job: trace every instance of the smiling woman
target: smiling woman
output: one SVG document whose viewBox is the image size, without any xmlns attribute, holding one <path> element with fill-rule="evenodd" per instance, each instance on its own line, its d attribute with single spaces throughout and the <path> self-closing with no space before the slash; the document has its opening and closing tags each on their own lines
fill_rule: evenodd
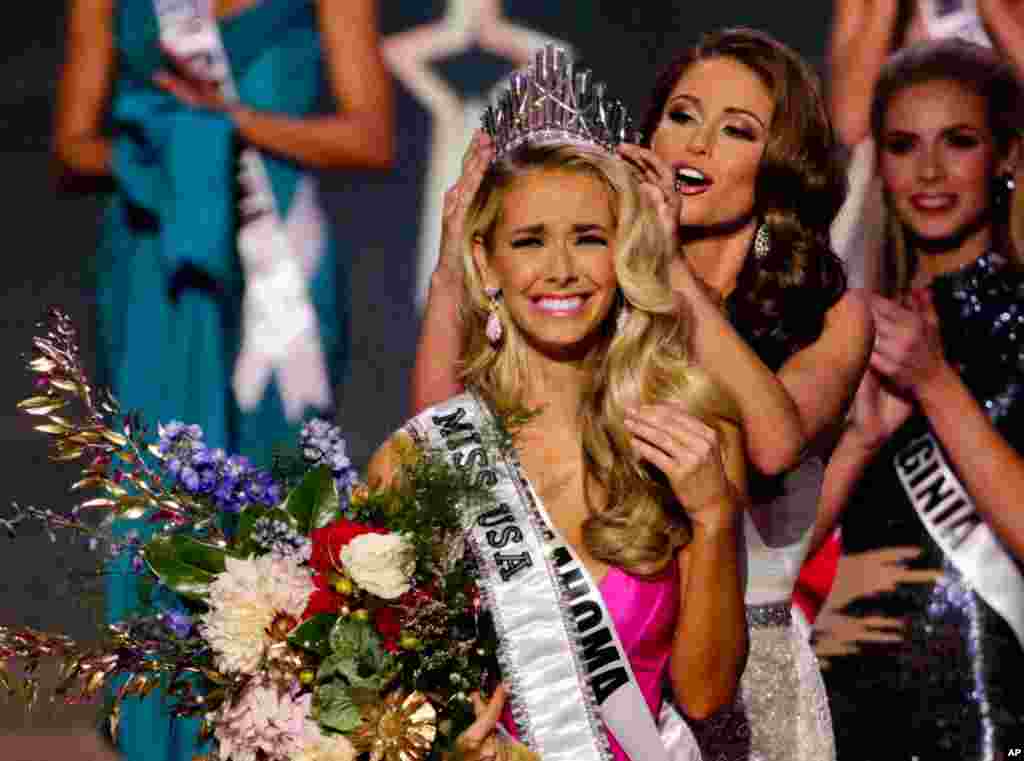
<svg viewBox="0 0 1024 761">
<path fill-rule="evenodd" d="M 906 47 L 883 66 L 872 103 L 872 125 L 891 223 L 885 253 L 891 293 L 872 298 L 878 337 L 849 422 L 829 465 L 822 502 L 826 522 L 842 513 L 843 546 L 863 571 L 842 577 L 845 604 L 824 617 L 819 639 L 830 656 L 826 674 L 841 755 L 966 761 L 1005 758 L 1024 732 L 1024 699 L 1012 675 L 1024 670 L 1024 526 L 1019 500 L 1024 486 L 1024 283 L 1020 246 L 1011 233 L 1012 172 L 1020 156 L 1020 127 L 1024 93 L 1009 67 L 989 50 L 956 39 Z M 880 755 L 876 737 L 887 738 Z"/>
<path fill-rule="evenodd" d="M 371 464 L 371 477 L 386 483 L 409 440 L 420 446 L 441 446 L 460 466 L 483 463 L 507 513 L 478 552 L 493 552 L 500 578 L 487 594 L 501 639 L 503 687 L 478 707 L 478 721 L 460 741 L 469 759 L 494 757 L 496 723 L 540 753 L 601 759 L 608 744 L 617 760 L 690 758 L 698 752 L 673 703 L 692 716 L 705 716 L 732 699 L 745 654 L 746 636 L 737 560 L 737 522 L 746 476 L 733 404 L 689 359 L 667 271 L 673 251 L 628 165 L 601 145 L 525 144 L 482 166 L 478 184 L 469 194 L 458 244 L 462 311 L 460 379 L 468 391 L 425 409 L 380 449 Z M 528 422 L 514 429 L 509 447 L 491 442 L 478 431 L 493 417 L 529 410 Z M 583 633 L 594 646 L 578 653 L 588 670 L 576 673 L 572 653 Z M 664 701 L 665 683 L 671 684 L 674 701 Z M 499 517 L 481 516 L 480 526 Z M 571 609 L 558 601 L 573 598 Z"/>
<path fill-rule="evenodd" d="M 474 261 L 488 290 L 500 290 L 505 312 L 519 327 L 527 343 L 536 350 L 557 351 L 569 347 L 585 356 L 590 348 L 583 339 L 596 333 L 595 328 L 607 317 L 615 302 L 617 289 L 612 246 L 615 227 L 610 189 L 597 178 L 569 171 L 526 175 L 504 193 L 500 215 L 486 239 L 474 240 Z"/>
<path fill-rule="evenodd" d="M 705 755 L 729 760 L 758 758 L 829 759 L 833 753 L 827 703 L 806 630 L 790 618 L 790 600 L 797 571 L 813 537 L 823 465 L 810 446 L 841 420 L 868 358 L 871 340 L 870 315 L 862 298 L 847 292 L 841 263 L 828 247 L 829 226 L 842 201 L 844 180 L 818 81 L 811 68 L 783 44 L 753 29 L 730 29 L 707 35 L 697 46 L 682 51 L 656 83 L 643 131 L 654 149 L 622 143 L 617 149 L 631 164 L 671 254 L 653 271 L 627 257 L 617 276 L 627 300 L 650 305 L 669 299 L 687 327 L 646 348 L 670 365 L 679 356 L 690 358 L 737 404 L 754 501 L 743 517 L 748 565 L 746 595 L 752 627 L 751 656 L 742 682 L 743 700 L 704 725 Z M 461 381 L 493 383 L 482 369 L 490 360 L 483 328 L 491 309 L 482 289 L 476 296 L 462 288 L 463 271 L 477 267 L 460 247 L 482 191 L 498 182 L 492 162 L 498 147 L 484 134 L 468 150 L 461 179 L 447 193 L 441 257 L 433 276 L 414 374 L 413 403 L 418 410 L 462 389 L 456 358 L 465 339 Z M 590 362 L 589 395 L 615 403 L 623 393 L 609 377 L 616 364 Z M 617 539 L 623 547 L 636 547 L 643 538 L 624 521 Z M 620 191 L 615 256 L 623 258 L 621 238 L 627 234 Z M 600 467 L 615 460 L 599 447 L 587 455 Z M 499 365 L 512 372 L 516 351 L 506 351 Z M 608 355 L 629 364 L 612 342 Z M 797 722 L 779 723 L 779 715 L 798 716 Z M 707 710 L 691 710 L 691 716 L 707 718 Z M 655 233 L 641 228 L 634 234 L 649 237 Z M 463 324 L 454 319 L 460 311 L 468 316 Z M 554 293 L 572 293 L 561 285 Z"/>
</svg>

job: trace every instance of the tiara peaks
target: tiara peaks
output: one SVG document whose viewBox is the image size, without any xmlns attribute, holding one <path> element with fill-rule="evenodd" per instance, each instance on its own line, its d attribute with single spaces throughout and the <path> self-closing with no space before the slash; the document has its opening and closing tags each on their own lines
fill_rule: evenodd
<svg viewBox="0 0 1024 761">
<path fill-rule="evenodd" d="M 494 139 L 496 160 L 525 143 L 541 144 L 564 143 L 592 145 L 611 152 L 621 142 L 638 140 L 630 118 L 622 101 L 608 99 L 604 82 L 594 82 L 590 70 L 576 68 L 564 49 L 549 44 L 537 51 L 534 62 L 512 74 L 507 87 L 492 105 L 485 110 L 482 119 L 483 129 Z"/>
</svg>

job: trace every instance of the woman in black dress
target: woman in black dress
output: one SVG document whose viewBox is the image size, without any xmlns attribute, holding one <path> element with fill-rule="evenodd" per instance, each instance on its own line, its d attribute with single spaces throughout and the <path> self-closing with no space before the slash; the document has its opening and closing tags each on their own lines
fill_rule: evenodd
<svg viewBox="0 0 1024 761">
<path fill-rule="evenodd" d="M 851 420 L 827 468 L 822 509 L 826 524 L 842 512 L 843 546 L 847 554 L 894 559 L 889 568 L 864 574 L 864 587 L 842 611 L 855 635 L 833 648 L 826 673 L 840 760 L 899 759 L 955 760 L 1001 759 L 1024 742 L 1024 695 L 1017 684 L 1024 665 L 1024 574 L 1024 513 L 1019 509 L 1024 480 L 1024 269 L 1009 226 L 1014 172 L 1020 147 L 1021 91 L 1009 68 L 987 49 L 954 39 L 908 47 L 888 61 L 875 88 L 871 122 L 891 222 L 884 260 L 890 295 L 871 299 L 877 334 L 868 372 L 858 391 Z M 885 632 L 872 631 L 872 622 L 889 625 L 896 620 L 905 625 Z"/>
</svg>

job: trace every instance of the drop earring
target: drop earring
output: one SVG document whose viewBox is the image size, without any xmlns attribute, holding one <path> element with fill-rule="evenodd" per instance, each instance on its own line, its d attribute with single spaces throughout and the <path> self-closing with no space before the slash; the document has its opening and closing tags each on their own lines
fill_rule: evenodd
<svg viewBox="0 0 1024 761">
<path fill-rule="evenodd" d="M 996 209 L 1001 210 L 1008 208 L 1015 190 L 1015 179 L 1013 174 L 1007 171 L 999 174 L 994 181 L 994 186 L 992 203 Z"/>
<path fill-rule="evenodd" d="M 486 335 L 492 346 L 496 346 L 500 343 L 504 330 L 502 322 L 498 312 L 501 295 L 501 289 L 497 288 L 488 288 L 484 290 L 490 300 L 489 311 L 489 315 L 486 324 Z"/>
<path fill-rule="evenodd" d="M 754 241 L 754 254 L 757 259 L 762 260 L 767 257 L 771 249 L 771 235 L 767 224 L 762 221 L 757 229 Z"/>
</svg>

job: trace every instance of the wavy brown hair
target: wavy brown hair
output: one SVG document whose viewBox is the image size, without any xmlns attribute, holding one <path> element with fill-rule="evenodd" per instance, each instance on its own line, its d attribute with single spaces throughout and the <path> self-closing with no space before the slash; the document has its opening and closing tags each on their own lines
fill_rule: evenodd
<svg viewBox="0 0 1024 761">
<path fill-rule="evenodd" d="M 817 340 L 823 327 L 825 314 L 847 289 L 843 264 L 830 247 L 829 229 L 845 198 L 846 179 L 818 76 L 796 52 L 763 32 L 736 27 L 711 33 L 673 59 L 657 78 L 641 128 L 647 145 L 662 119 L 668 98 L 684 73 L 697 62 L 720 58 L 732 59 L 752 70 L 773 96 L 774 114 L 755 186 L 755 214 L 767 224 L 772 242 L 770 254 L 762 260 L 748 254 L 729 304 L 735 326 L 768 364 L 776 367 L 791 354 Z"/>
<path fill-rule="evenodd" d="M 529 377 L 529 355 L 516 325 L 499 305 L 505 336 L 496 348 L 485 336 L 490 304 L 472 255 L 473 242 L 480 239 L 489 250 L 506 190 L 527 173 L 550 171 L 581 173 L 599 180 L 609 190 L 613 205 L 615 268 L 621 296 L 600 328 L 601 334 L 584 361 L 588 385 L 581 396 L 580 413 L 585 467 L 607 494 L 606 504 L 592 509 L 583 529 L 584 540 L 593 556 L 636 574 L 657 573 L 670 561 L 674 549 L 689 538 L 689 526 L 664 478 L 634 457 L 624 422 L 627 405 L 672 400 L 685 403 L 689 412 L 713 425 L 722 419 L 737 420 L 736 407 L 708 377 L 689 362 L 686 350 L 686 322 L 679 317 L 676 300 L 668 284 L 668 269 L 673 253 L 652 208 L 626 164 L 612 155 L 574 146 L 534 146 L 528 144 L 492 165 L 468 210 L 463 243 L 465 344 L 462 355 L 461 381 L 476 390 L 498 411 L 521 408 Z"/>
<path fill-rule="evenodd" d="M 953 81 L 986 99 L 988 126 L 993 135 L 998 159 L 1005 158 L 1013 144 L 1021 142 L 1021 130 L 1024 125 L 1024 92 L 1009 64 L 988 48 L 959 39 L 953 38 L 920 43 L 901 50 L 889 59 L 882 69 L 874 90 L 870 116 L 871 132 L 877 146 L 881 146 L 884 137 L 886 113 L 894 96 L 908 87 L 936 81 Z M 1008 255 L 1017 268 L 1024 268 L 1021 242 L 1024 235 L 1024 194 L 1017 192 L 1002 205 L 993 204 L 993 244 L 996 249 Z M 909 287 L 915 265 L 905 239 L 905 232 L 894 213 L 890 213 L 888 235 L 883 253 L 882 278 L 885 292 L 893 296 Z M 994 176 L 990 179 L 994 187 L 1000 179 Z"/>
</svg>

